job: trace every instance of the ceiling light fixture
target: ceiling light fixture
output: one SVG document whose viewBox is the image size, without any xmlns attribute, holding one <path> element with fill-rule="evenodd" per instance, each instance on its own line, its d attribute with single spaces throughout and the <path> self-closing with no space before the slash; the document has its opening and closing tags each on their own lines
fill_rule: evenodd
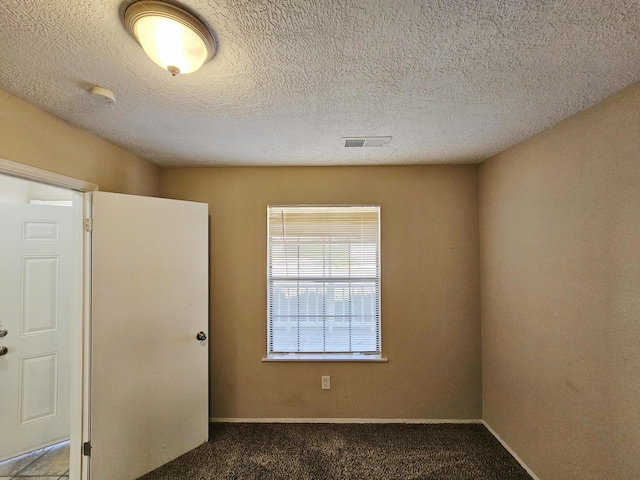
<svg viewBox="0 0 640 480">
<path fill-rule="evenodd" d="M 205 25 L 194 15 L 176 6 L 162 1 L 141 0 L 131 4 L 126 10 L 124 15 L 125 25 L 142 47 L 147 55 L 158 65 L 167 70 L 173 75 L 190 73 L 197 70 L 212 57 L 215 49 L 215 44 L 211 33 Z"/>
</svg>

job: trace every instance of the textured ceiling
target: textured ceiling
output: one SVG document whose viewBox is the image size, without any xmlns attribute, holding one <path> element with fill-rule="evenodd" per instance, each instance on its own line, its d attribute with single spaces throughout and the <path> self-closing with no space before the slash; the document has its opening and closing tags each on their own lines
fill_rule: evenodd
<svg viewBox="0 0 640 480">
<path fill-rule="evenodd" d="M 460 163 L 478 162 L 640 80 L 640 2 L 636 0 L 424 0 L 184 0 L 181 4 L 198 14 L 213 29 L 218 45 L 214 58 L 196 73 L 174 77 L 151 62 L 123 26 L 122 15 L 130 0 L 1 0 L 0 5 L 0 87 L 162 166 L 236 165 L 347 165 Z M 381 148 L 344 148 L 339 140 L 346 136 L 393 136 L 391 143 Z M 116 105 L 105 105 L 86 93 L 92 83 L 111 89 L 117 97 Z"/>
</svg>

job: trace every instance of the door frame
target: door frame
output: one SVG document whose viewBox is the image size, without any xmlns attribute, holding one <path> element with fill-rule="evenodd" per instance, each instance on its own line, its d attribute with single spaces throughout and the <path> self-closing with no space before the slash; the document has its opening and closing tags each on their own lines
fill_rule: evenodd
<svg viewBox="0 0 640 480">
<path fill-rule="evenodd" d="M 89 363 L 91 348 L 90 316 L 91 312 L 91 232 L 84 227 L 84 218 L 90 218 L 92 193 L 100 188 L 92 183 L 0 158 L 0 174 L 7 175 L 71 190 L 74 195 L 74 202 L 72 226 L 72 234 L 75 241 L 83 247 L 74 250 L 74 277 L 72 297 L 73 315 L 71 322 L 71 350 L 70 445 L 70 480 L 88 479 L 88 463 L 82 451 L 82 444 L 90 439 L 90 417 L 89 413 L 90 401 L 89 379 L 90 375 Z M 77 200 L 82 202 L 81 208 L 74 207 Z"/>
</svg>

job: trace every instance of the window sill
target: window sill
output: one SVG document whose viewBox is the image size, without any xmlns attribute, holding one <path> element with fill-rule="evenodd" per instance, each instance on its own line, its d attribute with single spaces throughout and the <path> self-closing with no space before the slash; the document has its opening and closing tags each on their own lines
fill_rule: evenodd
<svg viewBox="0 0 640 480">
<path fill-rule="evenodd" d="M 388 359 L 378 355 L 359 355 L 337 354 L 306 354 L 302 355 L 298 354 L 272 354 L 267 357 L 262 358 L 262 362 L 345 362 L 364 362 L 387 363 Z"/>
</svg>

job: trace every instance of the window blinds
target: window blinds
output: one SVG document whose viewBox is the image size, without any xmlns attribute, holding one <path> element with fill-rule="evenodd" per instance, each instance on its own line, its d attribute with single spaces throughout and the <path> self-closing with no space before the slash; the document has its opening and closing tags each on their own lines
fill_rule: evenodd
<svg viewBox="0 0 640 480">
<path fill-rule="evenodd" d="M 270 354 L 291 353 L 339 353 L 380 354 L 380 210 L 378 206 L 268 206 L 268 349 Z"/>
</svg>

